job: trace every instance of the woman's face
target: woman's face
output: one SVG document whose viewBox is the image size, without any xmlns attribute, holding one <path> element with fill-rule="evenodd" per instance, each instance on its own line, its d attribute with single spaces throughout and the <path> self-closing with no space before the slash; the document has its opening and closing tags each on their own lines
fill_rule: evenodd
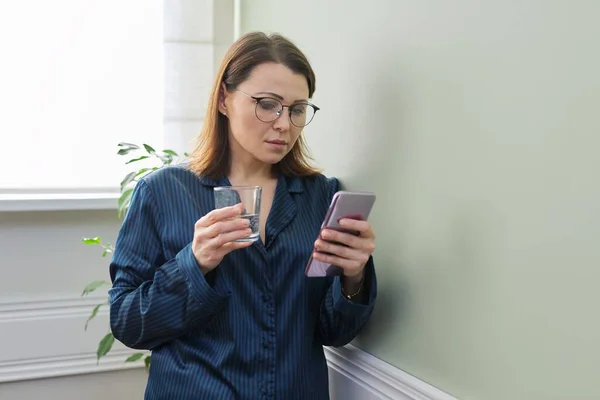
<svg viewBox="0 0 600 400">
<path fill-rule="evenodd" d="M 234 157 L 238 155 L 250 156 L 264 163 L 273 164 L 279 163 L 293 147 L 300 135 L 303 128 L 291 124 L 289 109 L 285 107 L 278 118 L 273 121 L 265 122 L 266 116 L 276 118 L 276 108 L 268 109 L 278 103 L 266 100 L 257 105 L 255 100 L 251 96 L 259 98 L 264 97 L 271 99 L 279 100 L 284 106 L 307 102 L 309 91 L 307 81 L 304 75 L 295 73 L 284 65 L 273 63 L 263 63 L 253 69 L 248 79 L 240 84 L 237 89 L 229 93 L 224 87 L 222 99 L 219 105 L 220 112 L 226 115 L 229 120 L 229 135 L 230 149 Z M 257 110 L 263 121 L 257 118 Z"/>
</svg>

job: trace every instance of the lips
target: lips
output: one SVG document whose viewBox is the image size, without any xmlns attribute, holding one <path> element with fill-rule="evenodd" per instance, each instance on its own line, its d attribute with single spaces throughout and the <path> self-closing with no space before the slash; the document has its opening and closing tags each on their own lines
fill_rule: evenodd
<svg viewBox="0 0 600 400">
<path fill-rule="evenodd" d="M 286 145 L 286 142 L 282 140 L 270 140 L 272 141 L 267 141 L 267 143 L 281 146 Z"/>
</svg>

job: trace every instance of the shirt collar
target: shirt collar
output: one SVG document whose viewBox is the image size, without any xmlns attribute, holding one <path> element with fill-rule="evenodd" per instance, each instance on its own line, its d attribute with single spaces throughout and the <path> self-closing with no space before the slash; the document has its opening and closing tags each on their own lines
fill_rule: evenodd
<svg viewBox="0 0 600 400">
<path fill-rule="evenodd" d="M 300 177 L 280 177 L 279 182 L 284 184 L 286 186 L 289 193 L 302 193 L 304 190 Z M 203 185 L 211 187 L 224 186 L 231 186 L 231 184 L 226 176 L 218 179 L 212 179 L 207 177 L 200 177 L 200 181 Z"/>
<path fill-rule="evenodd" d="M 231 184 L 227 178 L 228 177 L 224 177 L 217 179 L 212 179 L 204 176 L 200 176 L 200 181 L 203 185 L 211 187 L 224 186 L 231 186 Z"/>
</svg>

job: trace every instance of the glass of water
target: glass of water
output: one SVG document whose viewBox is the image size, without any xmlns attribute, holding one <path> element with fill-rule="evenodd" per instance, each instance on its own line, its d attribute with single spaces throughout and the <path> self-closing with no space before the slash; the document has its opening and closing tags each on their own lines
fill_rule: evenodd
<svg viewBox="0 0 600 400">
<path fill-rule="evenodd" d="M 239 242 L 253 242 L 259 239 L 259 223 L 262 187 L 258 186 L 223 186 L 214 188 L 215 208 L 222 208 L 236 205 L 242 202 L 243 208 L 240 218 L 248 219 L 250 222 L 251 235 L 246 238 L 237 240 Z"/>
</svg>

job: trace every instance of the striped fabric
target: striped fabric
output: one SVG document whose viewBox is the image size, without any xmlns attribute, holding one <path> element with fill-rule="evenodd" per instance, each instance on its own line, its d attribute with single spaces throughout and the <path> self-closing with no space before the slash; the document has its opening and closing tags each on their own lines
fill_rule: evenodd
<svg viewBox="0 0 600 400">
<path fill-rule="evenodd" d="M 145 399 L 187 399 L 328 399 L 328 375 L 323 346 L 341 346 L 351 341 L 370 316 L 376 297 L 376 280 L 372 258 L 368 263 L 365 287 L 368 293 L 364 304 L 353 303 L 342 296 L 340 278 L 306 278 L 304 269 L 333 193 L 339 189 L 339 181 L 321 176 L 310 178 L 280 178 L 267 224 L 265 245 L 259 240 L 248 248 L 231 252 L 216 269 L 204 278 L 191 251 L 195 221 L 214 208 L 213 187 L 230 185 L 227 179 L 217 181 L 197 177 L 180 165 L 161 169 L 146 177 L 136 185 L 129 210 L 120 229 L 110 270 L 113 286 L 110 292 L 111 327 L 116 338 L 131 348 L 153 350 Z"/>
</svg>

